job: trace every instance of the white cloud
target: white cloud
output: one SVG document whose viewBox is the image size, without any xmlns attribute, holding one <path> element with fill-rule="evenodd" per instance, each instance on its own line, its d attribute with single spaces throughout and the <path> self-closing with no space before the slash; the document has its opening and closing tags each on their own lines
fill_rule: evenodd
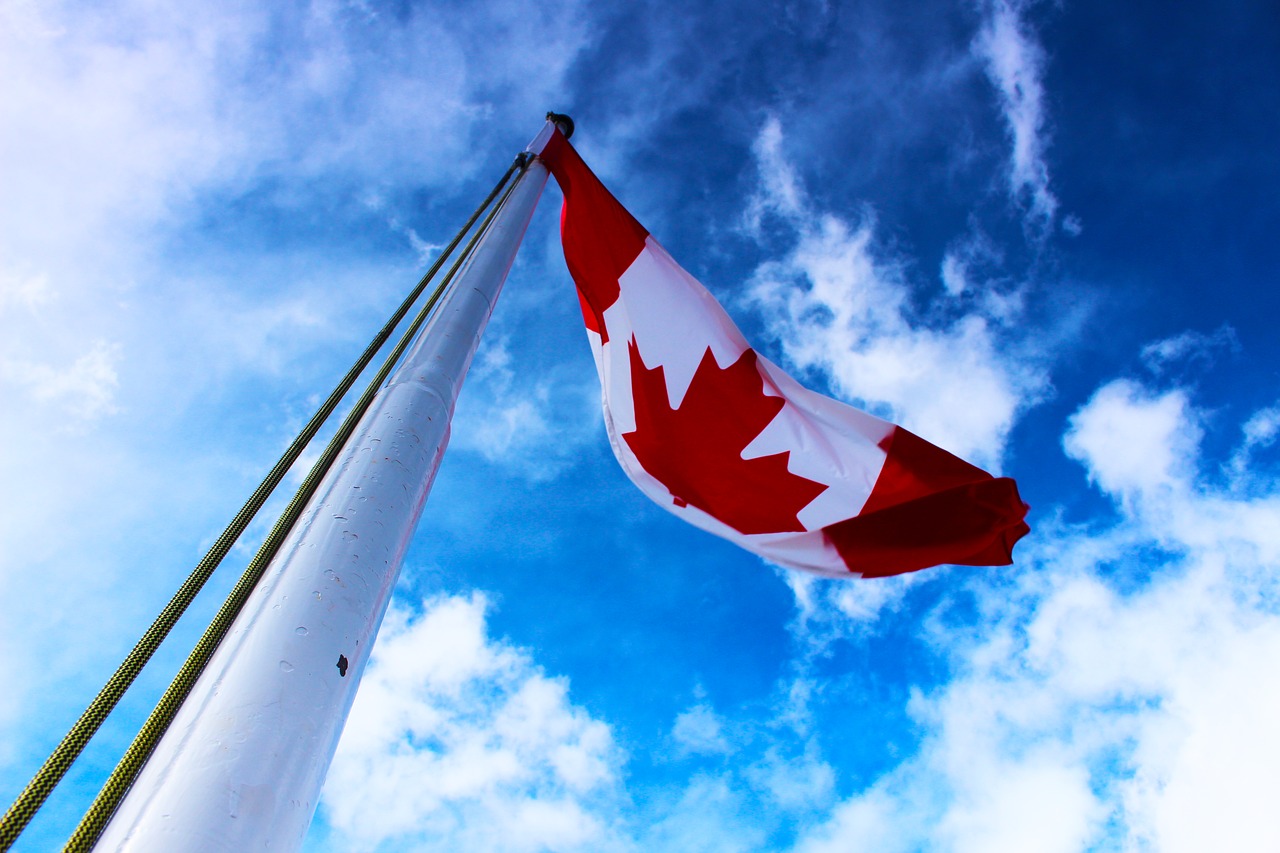
<svg viewBox="0 0 1280 853">
<path fill-rule="evenodd" d="M 1280 737 L 1274 724 L 1280 707 L 1280 496 L 1274 485 L 1244 497 L 1210 486 L 1201 479 L 1198 443 L 1203 419 L 1184 390 L 1158 392 L 1123 380 L 1107 384 L 1073 417 L 1066 442 L 1101 487 L 1126 510 L 1113 527 L 1085 530 L 1046 518 L 1028 545 L 1009 584 L 974 584 L 983 629 L 969 635 L 937 620 L 930 629 L 935 643 L 957 670 L 954 680 L 913 700 L 910 712 L 928 733 L 916 755 L 837 808 L 829 821 L 809 832 L 799 850 L 948 849 L 963 851 L 1104 849 L 1190 851 L 1226 846 L 1236 851 L 1266 851 L 1280 844 L 1267 793 L 1280 787 Z"/>
<path fill-rule="evenodd" d="M 969 287 L 966 264 L 954 254 L 948 253 L 944 258 L 940 274 L 945 289 L 950 296 L 955 297 L 961 296 Z"/>
<path fill-rule="evenodd" d="M 7 358 L 0 360 L 0 379 L 25 389 L 32 400 L 42 403 L 52 403 L 76 421 L 91 421 L 116 412 L 114 397 L 118 382 L 116 367 L 121 355 L 120 345 L 98 340 L 71 364 L 62 368 L 31 361 Z"/>
<path fill-rule="evenodd" d="M 1088 404 L 1072 417 L 1063 444 L 1068 454 L 1086 465 L 1090 478 L 1106 491 L 1121 498 L 1127 504 L 1140 497 L 1154 497 L 1158 492 L 1175 489 L 1186 484 L 1188 464 L 1201 437 L 1201 431 L 1192 414 L 1187 394 L 1180 389 L 1153 396 L 1147 389 L 1130 380 L 1115 380 L 1098 390 Z"/>
<path fill-rule="evenodd" d="M 1043 231 L 1051 225 L 1058 207 L 1058 200 L 1050 188 L 1050 174 L 1045 158 L 1047 121 L 1042 80 L 1045 62 L 1044 52 L 1021 17 L 1027 3 L 1023 0 L 988 0 L 982 3 L 984 16 L 982 28 L 974 44 L 974 50 L 986 66 L 988 76 L 997 88 L 1012 147 L 1008 179 L 1010 192 L 1015 201 L 1026 207 L 1029 224 Z M 1068 231 L 1078 234 L 1079 222 L 1073 219 Z"/>
<path fill-rule="evenodd" d="M 822 758 L 814 740 L 809 740 L 802 755 L 788 756 L 776 749 L 767 751 L 763 759 L 747 768 L 744 774 L 757 791 L 767 792 L 771 806 L 780 810 L 783 814 L 804 815 L 827 808 L 833 800 L 836 784 L 836 771 Z"/>
<path fill-rule="evenodd" d="M 1032 847 L 1045 853 L 1069 853 L 1085 847 L 1103 811 L 1090 790 L 1087 770 L 1052 754 L 1032 755 L 1008 762 L 982 763 L 968 767 L 972 782 L 964 798 L 948 809 L 936 833 L 946 846 L 963 853 L 1019 853 Z"/>
<path fill-rule="evenodd" d="M 20 275 L 16 271 L 0 269 L 0 317 L 10 312 L 10 306 L 22 309 L 29 313 L 37 311 L 41 306 L 48 303 L 52 297 L 49 286 L 47 275 Z"/>
<path fill-rule="evenodd" d="M 1257 411 L 1242 426 L 1243 441 L 1229 461 L 1228 470 L 1236 484 L 1245 485 L 1250 478 L 1250 469 L 1255 451 L 1271 446 L 1280 434 L 1280 406 L 1270 406 Z"/>
<path fill-rule="evenodd" d="M 1233 354 L 1239 352 L 1240 345 L 1234 329 L 1225 325 L 1208 334 L 1192 330 L 1146 345 L 1141 349 L 1141 358 L 1144 366 L 1157 375 L 1167 372 L 1172 367 L 1181 363 L 1202 367 L 1211 365 L 1220 350 Z"/>
<path fill-rule="evenodd" d="M 326 782 L 321 807 L 340 849 L 536 850 L 599 849 L 613 837 L 610 793 L 618 786 L 621 756 L 606 725 L 570 703 L 566 681 L 546 676 L 523 651 L 487 636 L 483 596 L 437 598 L 424 603 L 423 614 L 415 616 L 396 604 L 389 612 Z"/>
<path fill-rule="evenodd" d="M 697 772 L 681 784 L 671 786 L 645 804 L 637 819 L 635 849 L 681 851 L 751 851 L 776 848 L 776 836 L 789 834 L 795 826 L 810 821 L 814 815 L 824 813 L 834 800 L 835 772 L 814 750 L 804 750 L 795 755 L 790 730 L 786 728 L 770 732 L 771 737 L 752 737 L 749 747 L 736 750 L 721 770 L 714 772 Z"/>
<path fill-rule="evenodd" d="M 699 775 L 694 777 L 681 793 L 680 799 L 646 830 L 640 850 L 689 851 L 693 853 L 721 853 L 758 851 L 766 847 L 767 834 L 753 818 L 758 817 L 749 812 L 743 793 L 729 777 Z"/>
<path fill-rule="evenodd" d="M 866 579 L 853 582 L 843 579 L 827 578 L 778 568 L 778 573 L 791 589 L 796 607 L 796 614 L 789 628 L 801 645 L 804 655 L 812 659 L 823 656 L 838 641 L 871 637 L 882 626 L 880 619 L 899 610 L 911 589 L 932 580 L 943 570 L 916 572 L 884 578 Z"/>
<path fill-rule="evenodd" d="M 1022 294 L 1018 291 L 1009 292 L 999 280 L 1000 267 L 1004 259 L 1003 252 L 979 227 L 976 221 L 971 219 L 968 233 L 953 241 L 944 255 L 940 270 L 940 278 L 947 296 L 954 300 L 967 296 L 976 301 L 988 315 L 1003 322 L 1014 322 L 1020 313 Z"/>
<path fill-rule="evenodd" d="M 457 180 L 485 160 L 472 155 L 477 127 L 493 125 L 493 112 L 528 115 L 530 135 L 585 39 L 580 6 L 571 0 L 552 9 L 527 9 L 505 0 L 470 5 L 466 15 L 441 16 L 424 9 L 402 16 L 372 14 L 339 2 L 270 6 L 236 3 L 190 9 L 137 0 L 103 3 L 6 4 L 0 12 L 0 75 L 6 82 L 0 102 L 0 178 L 8 201 L 0 210 L 0 311 L 41 309 L 41 324 L 13 325 L 7 345 L 32 364 L 59 364 L 80 356 L 86 339 L 116 340 L 133 359 L 171 330 L 186 344 L 222 316 L 223 301 L 277 295 L 287 247 L 264 261 L 256 244 L 232 251 L 218 245 L 209 257 L 185 257 L 193 234 L 182 229 L 247 196 L 276 211 L 282 231 L 343 193 L 368 196 Z M 255 370 L 260 364 L 257 334 L 270 317 L 252 317 L 230 332 L 232 347 L 213 346 L 201 355 Z M 340 273 L 288 306 L 287 323 L 309 322 L 299 313 L 337 306 Z M 325 257 L 311 262 L 331 273 L 342 264 L 325 245 L 305 248 Z M 367 298 L 368 285 L 340 294 L 348 315 Z M 294 355 L 312 344 L 305 334 L 281 342 Z M 493 43 L 502 43 L 504 62 L 486 61 Z M 195 371 L 180 384 L 194 386 L 208 375 Z M 176 254 L 168 242 L 176 233 L 184 235 Z M 290 285 L 307 260 L 289 268 Z M 177 320 L 192 322 L 194 329 L 175 329 Z M 538 75 L 524 73 L 537 56 Z"/>
<path fill-rule="evenodd" d="M 766 215 L 773 214 L 792 221 L 802 220 L 810 215 L 808 200 L 794 169 L 782 150 L 784 140 L 781 123 L 776 116 L 771 116 L 763 125 L 753 145 L 753 151 L 757 161 L 761 185 L 750 201 L 745 218 L 745 224 L 749 231 L 758 231 Z"/>
<path fill-rule="evenodd" d="M 832 815 L 830 820 L 819 829 L 810 833 L 795 846 L 797 853 L 860 853 L 864 851 L 880 851 L 884 853 L 904 853 L 921 849 L 918 845 L 918 838 L 903 832 L 901 824 L 904 813 L 910 813 L 907 802 L 880 789 L 873 789 L 865 794 L 841 805 Z"/>
<path fill-rule="evenodd" d="M 165 215 L 170 203 L 211 177 L 226 173 L 230 159 L 250 144 L 234 115 L 219 114 L 235 105 L 221 102 L 216 74 L 219 62 L 234 61 L 245 45 L 253 43 L 261 23 L 243 9 L 224 15 L 188 11 L 172 14 L 162 7 L 123 3 L 109 9 L 67 4 L 29 5 L 0 30 L 0 69 L 8 83 L 2 105 L 5 185 L 13 203 L 5 205 L 4 240 L 11 250 L 50 252 L 79 243 L 78 252 L 103 250 L 125 223 Z"/>
<path fill-rule="evenodd" d="M 454 421 L 450 447 L 478 453 L 488 461 L 503 465 L 534 483 L 552 480 L 577 461 L 583 445 L 597 439 L 600 430 L 599 385 L 595 379 L 583 384 L 564 377 L 561 371 L 551 369 L 531 386 L 521 384 L 512 366 L 509 338 L 493 337 L 484 340 L 469 372 Z"/>
<path fill-rule="evenodd" d="M 1249 448 L 1270 446 L 1280 434 L 1280 407 L 1273 406 L 1255 412 L 1242 427 L 1246 444 Z"/>
<path fill-rule="evenodd" d="M 722 755 L 731 752 L 731 747 L 723 732 L 722 723 L 712 707 L 703 702 L 680 713 L 677 717 L 672 730 L 672 736 L 677 744 L 681 755 L 699 754 Z"/>
<path fill-rule="evenodd" d="M 472 129 L 496 110 L 528 115 L 531 136 L 542 106 L 559 91 L 561 79 L 586 39 L 579 5 L 570 2 L 532 10 L 506 0 L 471 5 L 466 15 L 440 15 L 424 9 L 401 17 L 361 13 L 347 4 L 330 2 L 268 8 L 245 2 L 193 9 L 133 0 L 103 4 L 8 4 L 0 38 L 0 71 L 8 82 L 0 105 L 6 193 L 5 240 L 22 246 L 67 244 L 69 236 L 96 242 L 126 225 L 179 214 L 207 187 L 228 184 L 241 190 L 263 174 L 308 179 L 324 174 L 330 179 L 355 176 L 375 188 L 386 182 L 457 180 L 459 167 L 468 168 Z M 494 42 L 503 44 L 503 62 L 486 61 Z"/>
<path fill-rule="evenodd" d="M 868 214 L 856 225 L 812 209 L 781 150 L 781 135 L 776 121 L 768 122 L 757 141 L 756 150 L 762 186 L 752 204 L 746 225 L 757 229 L 763 215 L 776 215 L 797 233 L 797 243 L 785 257 L 759 266 L 746 296 L 764 315 L 767 332 L 777 337 L 788 362 L 801 371 L 822 370 L 838 393 L 985 467 L 998 469 L 1007 435 L 1019 413 L 1037 399 L 1048 383 L 1035 355 L 1019 343 L 1008 324 L 1017 319 L 1015 302 L 1001 303 L 1002 316 L 979 308 L 933 328 L 914 316 L 912 290 L 900 263 L 878 256 L 875 245 L 875 219 Z M 963 273 L 953 267 L 953 286 L 962 291 L 955 277 Z"/>
</svg>

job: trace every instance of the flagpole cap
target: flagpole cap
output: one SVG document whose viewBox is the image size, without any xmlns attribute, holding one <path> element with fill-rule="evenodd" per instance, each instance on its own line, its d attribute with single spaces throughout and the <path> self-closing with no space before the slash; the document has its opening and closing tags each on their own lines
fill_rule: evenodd
<svg viewBox="0 0 1280 853">
<path fill-rule="evenodd" d="M 575 127 L 574 123 L 571 117 L 567 115 L 549 111 L 546 115 L 546 119 L 556 125 L 560 130 L 567 140 L 573 135 Z"/>
</svg>

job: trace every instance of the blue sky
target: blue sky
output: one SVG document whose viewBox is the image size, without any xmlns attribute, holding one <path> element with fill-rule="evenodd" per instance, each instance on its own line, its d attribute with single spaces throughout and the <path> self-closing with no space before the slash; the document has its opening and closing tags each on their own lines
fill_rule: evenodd
<svg viewBox="0 0 1280 853">
<path fill-rule="evenodd" d="M 416 277 L 553 108 L 575 116 L 582 155 L 657 238 L 720 298 L 757 348 L 812 386 L 867 408 L 1018 482 L 1033 511 L 1013 568 L 945 569 L 875 582 L 832 582 L 786 573 L 680 522 L 639 495 L 612 461 L 599 414 L 598 385 L 557 236 L 559 191 L 549 185 L 461 398 L 452 440 L 306 845 L 308 850 L 696 850 L 875 851 L 1274 850 L 1280 845 L 1270 794 L 1280 789 L 1280 459 L 1279 288 L 1280 15 L 1267 3 L 796 2 L 774 3 L 230 3 L 209 7 L 122 0 L 104 3 L 0 3 L 0 395 L 0 658 L 0 795 L 10 800 Z M 267 528 L 259 520 L 18 847 L 39 851 L 61 842 Z"/>
</svg>

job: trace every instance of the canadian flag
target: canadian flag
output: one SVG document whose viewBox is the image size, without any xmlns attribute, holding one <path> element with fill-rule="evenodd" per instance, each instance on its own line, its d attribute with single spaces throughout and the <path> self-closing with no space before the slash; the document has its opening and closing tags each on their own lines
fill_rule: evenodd
<svg viewBox="0 0 1280 853">
<path fill-rule="evenodd" d="M 940 564 L 1009 565 L 1013 545 L 1030 530 L 1024 521 L 1027 510 L 1012 479 L 994 477 L 895 425 L 807 389 L 755 351 L 707 289 L 685 271 L 599 181 L 559 130 L 550 125 L 531 146 L 555 176 L 564 194 L 561 227 L 564 255 L 576 286 L 602 385 L 604 418 L 613 451 L 626 473 L 650 498 L 687 521 L 781 565 L 836 576 L 884 577 Z"/>
</svg>

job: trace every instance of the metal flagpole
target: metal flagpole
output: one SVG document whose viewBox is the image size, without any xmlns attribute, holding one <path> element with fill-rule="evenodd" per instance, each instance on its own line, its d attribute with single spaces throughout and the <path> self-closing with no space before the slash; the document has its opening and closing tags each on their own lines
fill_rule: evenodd
<svg viewBox="0 0 1280 853">
<path fill-rule="evenodd" d="M 162 851 L 185 850 L 220 851 L 297 850 L 301 845 L 317 804 L 318 795 L 409 544 L 450 435 L 450 422 L 460 387 L 546 181 L 548 170 L 536 159 L 529 164 L 404 361 L 382 389 L 265 574 L 101 836 L 94 850 Z"/>
</svg>

